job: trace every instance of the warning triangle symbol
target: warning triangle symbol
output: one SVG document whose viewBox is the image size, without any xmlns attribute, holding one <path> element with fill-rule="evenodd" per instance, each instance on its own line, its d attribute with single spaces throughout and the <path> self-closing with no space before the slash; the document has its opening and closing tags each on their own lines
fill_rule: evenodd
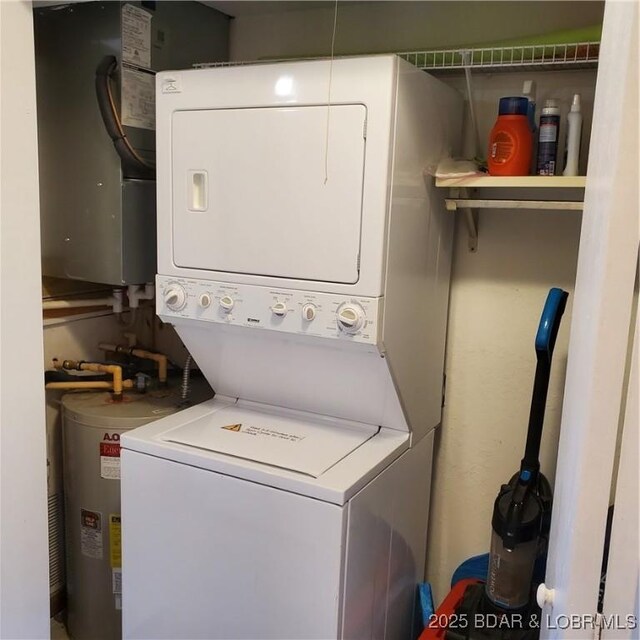
<svg viewBox="0 0 640 640">
<path fill-rule="evenodd" d="M 232 425 L 227 425 L 222 427 L 222 429 L 230 431 L 239 432 L 241 429 L 242 424 L 230 424 Z"/>
</svg>

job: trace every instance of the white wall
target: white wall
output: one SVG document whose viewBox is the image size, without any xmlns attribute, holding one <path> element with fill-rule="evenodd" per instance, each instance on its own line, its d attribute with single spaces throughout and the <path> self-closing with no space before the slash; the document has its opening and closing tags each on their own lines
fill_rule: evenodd
<svg viewBox="0 0 640 640">
<path fill-rule="evenodd" d="M 455 1 L 373 1 L 339 2 L 339 14 L 335 48 L 336 54 L 350 54 L 405 51 L 487 43 L 518 37 L 535 36 L 553 31 L 601 24 L 604 2 L 571 0 L 543 4 L 538 0 L 504 2 L 479 0 Z M 280 2 L 260 2 L 259 14 L 247 14 L 239 9 L 239 15 L 231 23 L 230 60 L 254 60 L 266 57 L 325 55 L 330 51 L 334 2 L 326 1 L 326 7 L 305 9 L 282 11 Z M 232 7 L 228 11 L 233 15 Z"/>
<path fill-rule="evenodd" d="M 481 214 L 478 254 L 468 253 L 464 222 L 458 220 L 453 268 L 446 367 L 447 393 L 442 429 L 438 432 L 426 577 L 434 584 L 437 600 L 445 596 L 453 569 L 467 557 L 488 551 L 492 503 L 500 486 L 516 471 L 523 453 L 535 364 L 534 337 L 546 294 L 551 285 L 573 290 L 580 228 L 580 214 L 563 212 L 520 212 L 486 211 Z M 543 11 L 539 2 L 365 2 L 340 5 L 337 26 L 336 54 L 408 50 L 491 41 L 597 24 L 602 19 L 602 2 L 546 2 Z M 329 51 L 333 13 L 333 1 L 324 8 L 255 15 L 241 15 L 232 22 L 231 60 L 325 54 Z M 595 79 L 594 71 L 523 74 L 491 74 L 474 76 L 480 130 L 484 140 L 495 119 L 499 96 L 520 94 L 523 79 L 537 79 L 539 104 L 547 97 L 558 97 L 565 112 L 574 91 L 582 93 L 585 112 L 585 143 L 590 125 Z M 543 470 L 553 482 L 571 309 L 570 303 L 556 348 L 541 457 Z M 446 80 L 462 91 L 463 79 L 449 76 Z"/>
<path fill-rule="evenodd" d="M 48 570 L 44 392 L 42 384 L 42 343 L 40 277 L 40 256 L 35 81 L 31 2 L 0 2 L 1 146 L 0 200 L 1 206 L 1 280 L 0 336 L 1 340 L 0 451 L 0 637 L 10 639 L 41 639 L 49 636 Z"/>
<path fill-rule="evenodd" d="M 126 343 L 125 332 L 132 332 L 139 336 L 139 342 L 146 345 L 148 337 L 138 326 L 128 329 L 120 325 L 114 314 L 106 314 L 96 317 L 81 319 L 75 319 L 70 318 L 55 320 L 48 320 L 44 327 L 44 368 L 52 368 L 52 358 L 77 360 L 98 361 L 104 360 L 104 352 L 98 349 L 98 343 L 103 342 L 122 344 Z"/>
</svg>

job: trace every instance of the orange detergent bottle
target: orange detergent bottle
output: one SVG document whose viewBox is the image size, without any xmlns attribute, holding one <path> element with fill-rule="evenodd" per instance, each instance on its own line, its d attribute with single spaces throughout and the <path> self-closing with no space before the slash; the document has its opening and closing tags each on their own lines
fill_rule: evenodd
<svg viewBox="0 0 640 640">
<path fill-rule="evenodd" d="M 488 156 L 488 167 L 490 175 L 501 176 L 519 176 L 528 175 L 530 171 L 533 140 L 533 136 L 527 115 L 528 107 L 528 99 L 524 97 L 505 97 L 500 99 L 498 118 L 490 134 Z"/>
</svg>

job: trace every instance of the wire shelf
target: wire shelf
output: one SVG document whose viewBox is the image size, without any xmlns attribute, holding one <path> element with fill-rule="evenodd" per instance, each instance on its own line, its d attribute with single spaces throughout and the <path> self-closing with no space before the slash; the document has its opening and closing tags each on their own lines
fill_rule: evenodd
<svg viewBox="0 0 640 640">
<path fill-rule="evenodd" d="M 565 44 L 538 45 L 486 48 L 453 49 L 416 52 L 400 52 L 399 56 L 421 69 L 431 71 L 448 71 L 468 68 L 473 69 L 481 68 L 495 70 L 516 68 L 521 70 L 547 68 L 562 69 L 591 68 L 597 66 L 600 46 L 600 42 L 581 42 Z"/>
<path fill-rule="evenodd" d="M 293 58 L 271 59 L 254 60 L 244 61 L 209 62 L 203 63 L 195 63 L 191 66 L 196 69 L 230 67 L 241 66 L 265 64 L 269 64 L 289 62 L 297 62 L 305 60 L 314 60 L 327 59 L 329 58 L 310 57 L 308 58 Z"/>
<path fill-rule="evenodd" d="M 485 48 L 437 50 L 417 52 L 399 52 L 399 56 L 422 70 L 435 71 L 449 71 L 469 68 L 474 69 L 481 68 L 494 70 L 514 68 L 523 69 L 536 69 L 548 67 L 559 69 L 592 68 L 597 66 L 600 46 L 600 42 L 583 42 L 579 43 Z M 329 59 L 326 57 L 270 59 L 244 61 L 198 63 L 193 65 L 194 68 L 208 68 L 237 66 Z M 340 58 L 353 56 L 336 56 Z"/>
</svg>

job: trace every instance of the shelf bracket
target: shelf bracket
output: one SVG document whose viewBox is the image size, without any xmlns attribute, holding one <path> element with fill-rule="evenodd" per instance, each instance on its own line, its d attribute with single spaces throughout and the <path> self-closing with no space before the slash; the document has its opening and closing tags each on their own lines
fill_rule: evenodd
<svg viewBox="0 0 640 640">
<path fill-rule="evenodd" d="M 446 185 L 447 180 L 440 179 L 440 185 L 436 180 L 436 185 L 442 187 L 449 186 L 449 193 L 445 200 L 446 210 L 451 212 L 462 211 L 468 231 L 468 247 L 471 252 L 477 252 L 478 242 L 479 210 L 484 209 L 490 209 L 516 211 L 530 210 L 563 211 L 582 211 L 584 204 L 582 200 L 556 200 L 492 199 L 480 197 L 469 197 L 468 188 L 464 186 Z M 498 178 L 490 176 L 486 177 L 466 179 L 472 182 L 472 187 L 487 186 L 491 187 L 502 186 L 510 186 L 514 187 L 525 186 L 540 187 L 544 185 L 538 180 L 539 176 L 520 177 L 521 184 L 511 185 L 507 184 L 501 185 L 497 181 L 510 179 L 503 177 Z M 561 177 L 541 177 L 548 182 L 545 186 L 571 188 L 569 189 L 583 188 L 585 178 Z M 535 184 L 536 180 L 541 184 Z"/>
<path fill-rule="evenodd" d="M 487 209 L 531 210 L 566 211 L 581 211 L 583 208 L 583 203 L 578 201 L 558 201 L 516 200 L 490 199 L 474 199 L 455 197 L 450 197 L 445 200 L 447 210 L 452 211 L 468 208 L 477 209 Z"/>
<path fill-rule="evenodd" d="M 446 200 L 446 208 L 453 211 L 460 210 L 464 216 L 468 234 L 468 250 L 473 253 L 477 252 L 478 240 L 478 230 L 479 218 L 478 211 L 470 206 L 458 206 L 456 200 L 467 197 L 466 189 L 455 188 L 451 188 L 450 193 L 451 199 Z M 453 208 L 449 205 L 453 202 Z M 472 203 L 472 201 L 467 200 L 467 202 Z"/>
</svg>

